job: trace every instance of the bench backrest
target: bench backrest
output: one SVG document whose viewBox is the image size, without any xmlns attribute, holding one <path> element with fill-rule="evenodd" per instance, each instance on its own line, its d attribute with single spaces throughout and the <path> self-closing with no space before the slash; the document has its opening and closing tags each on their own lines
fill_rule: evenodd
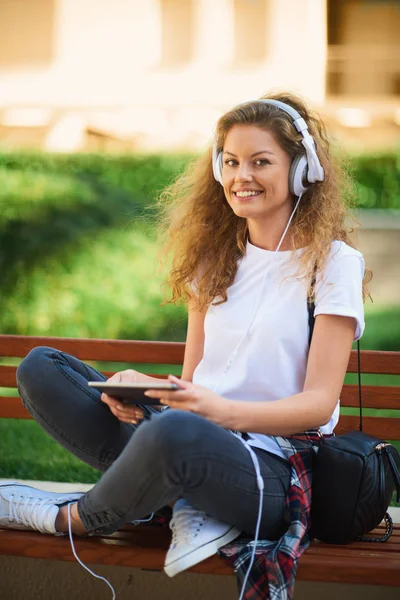
<svg viewBox="0 0 400 600">
<path fill-rule="evenodd" d="M 102 363 L 116 362 L 126 366 L 119 366 L 119 370 L 131 367 L 135 364 L 143 365 L 142 370 L 148 374 L 155 374 L 153 365 L 182 365 L 185 344 L 177 342 L 160 342 L 64 338 L 0 335 L 0 358 L 0 386 L 0 418 L 30 418 L 16 393 L 16 371 L 18 362 L 35 346 L 50 346 L 71 354 L 84 361 L 96 361 L 97 366 Z M 400 440 L 400 386 L 378 382 L 373 385 L 363 385 L 363 406 L 366 410 L 363 420 L 363 430 L 385 440 Z M 391 375 L 400 375 L 400 352 L 361 351 L 361 370 L 362 374 Z M 343 387 L 341 398 L 341 407 L 358 407 L 358 388 L 356 384 L 348 384 Z M 335 432 L 340 433 L 358 428 L 359 418 L 352 415 L 342 415 Z M 357 353 L 352 351 L 348 367 L 348 373 L 357 373 Z M 368 409 L 385 410 L 385 415 L 373 412 Z M 107 376 L 112 375 L 110 371 L 104 370 Z"/>
</svg>

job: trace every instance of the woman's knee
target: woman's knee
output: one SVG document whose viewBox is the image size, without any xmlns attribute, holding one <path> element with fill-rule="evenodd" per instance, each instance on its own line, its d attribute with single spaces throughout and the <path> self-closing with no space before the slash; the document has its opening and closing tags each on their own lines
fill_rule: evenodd
<svg viewBox="0 0 400 600">
<path fill-rule="evenodd" d="M 148 422 L 144 423 L 135 434 L 136 441 L 149 450 L 155 459 L 164 461 L 169 463 L 193 453 L 198 453 L 205 436 L 204 430 L 207 424 L 203 418 L 188 412 L 173 409 L 164 412 L 160 415 L 153 418 Z"/>
<path fill-rule="evenodd" d="M 48 384 L 49 372 L 49 367 L 51 363 L 51 358 L 57 350 L 44 346 L 40 346 L 32 349 L 22 361 L 17 369 L 16 376 L 17 386 L 23 403 L 26 404 L 28 398 L 41 396 L 40 392 Z"/>
</svg>

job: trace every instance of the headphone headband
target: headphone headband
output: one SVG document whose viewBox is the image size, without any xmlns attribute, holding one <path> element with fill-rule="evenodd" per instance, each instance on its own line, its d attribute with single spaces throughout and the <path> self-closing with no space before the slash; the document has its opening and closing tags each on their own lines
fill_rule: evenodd
<svg viewBox="0 0 400 600">
<path fill-rule="evenodd" d="M 311 183 L 324 180 L 324 170 L 319 160 L 316 152 L 315 143 L 309 132 L 306 122 L 294 108 L 287 104 L 277 100 L 263 98 L 239 104 L 237 108 L 253 102 L 258 102 L 274 106 L 285 112 L 292 118 L 294 126 L 302 136 L 302 144 L 305 149 L 305 154 L 300 154 L 294 157 L 289 174 L 289 183 L 290 191 L 297 196 L 303 194 Z M 218 150 L 218 140 L 215 138 L 212 153 L 212 165 L 214 177 L 222 186 L 222 150 Z"/>
</svg>

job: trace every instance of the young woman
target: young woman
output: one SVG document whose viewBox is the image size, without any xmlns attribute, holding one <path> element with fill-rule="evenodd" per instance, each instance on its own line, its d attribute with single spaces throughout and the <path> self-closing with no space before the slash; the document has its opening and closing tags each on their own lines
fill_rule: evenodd
<svg viewBox="0 0 400 600">
<path fill-rule="evenodd" d="M 340 416 L 338 403 L 352 343 L 362 335 L 364 327 L 363 306 L 364 261 L 361 254 L 351 245 L 345 223 L 348 200 L 345 173 L 331 156 L 323 123 L 299 98 L 289 94 L 277 94 L 236 106 L 219 119 L 213 147 L 163 195 L 163 228 L 173 260 L 169 278 L 173 302 L 185 297 L 188 304 L 188 329 L 182 378 L 168 377 L 181 388 L 173 392 L 148 391 L 148 397 L 158 398 L 168 410 L 122 406 L 117 400 L 89 388 L 86 381 L 105 379 L 98 373 L 75 358 L 52 348 L 35 348 L 18 367 L 18 384 L 23 404 L 48 433 L 79 458 L 103 472 L 101 479 L 86 495 L 49 494 L 11 483 L 0 488 L 0 527 L 33 528 L 51 532 L 110 533 L 128 521 L 139 520 L 169 504 L 174 505 L 172 522 L 173 538 L 164 569 L 171 576 L 206 558 L 242 533 L 253 537 L 259 516 L 259 538 L 278 540 L 289 527 L 285 503 L 291 480 L 291 468 L 275 436 L 287 436 L 318 428 L 327 435 L 332 432 Z M 130 369 L 112 376 L 112 381 L 158 381 Z M 308 302 L 314 305 L 315 325 L 310 346 Z"/>
</svg>

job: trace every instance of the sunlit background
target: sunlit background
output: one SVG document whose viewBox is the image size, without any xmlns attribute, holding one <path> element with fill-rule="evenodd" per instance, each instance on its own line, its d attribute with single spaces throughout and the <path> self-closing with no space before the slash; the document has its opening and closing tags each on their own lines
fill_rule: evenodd
<svg viewBox="0 0 400 600">
<path fill-rule="evenodd" d="M 400 1 L 393 0 L 0 0 L 0 139 L 3 147 L 32 147 L 55 151 L 101 150 L 105 151 L 195 149 L 202 148 L 208 141 L 218 115 L 232 104 L 258 96 L 273 88 L 296 90 L 321 107 L 333 132 L 354 148 L 388 147 L 398 143 L 400 127 Z"/>
</svg>

